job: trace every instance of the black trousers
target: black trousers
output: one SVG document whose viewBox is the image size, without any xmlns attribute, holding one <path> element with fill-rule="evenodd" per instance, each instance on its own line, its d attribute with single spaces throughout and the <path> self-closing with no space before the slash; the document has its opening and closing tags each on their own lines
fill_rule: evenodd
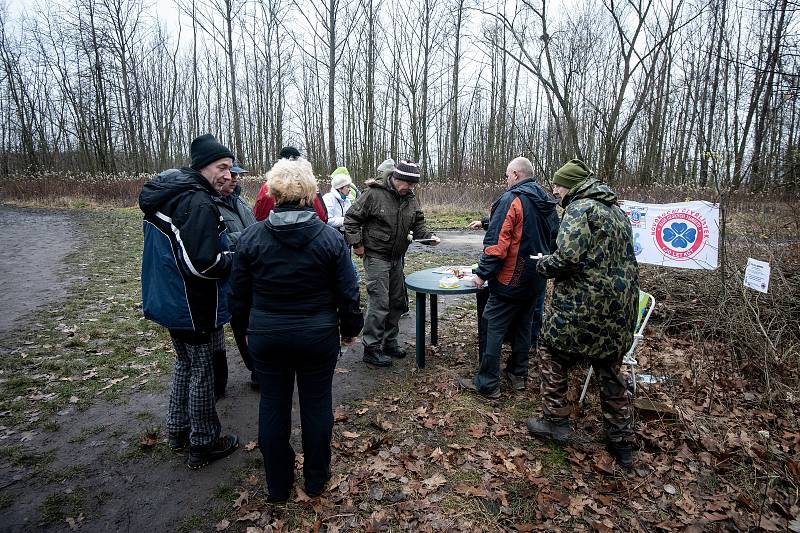
<svg viewBox="0 0 800 533">
<path fill-rule="evenodd" d="M 338 327 L 327 327 L 304 328 L 301 335 L 296 329 L 271 332 L 267 334 L 249 334 L 249 350 L 260 386 L 259 429 L 259 446 L 263 456 L 268 491 L 272 499 L 288 499 L 293 485 L 294 477 L 295 452 L 290 443 L 293 393 L 296 378 L 299 398 L 304 458 L 303 469 L 306 493 L 322 494 L 330 476 L 331 451 L 330 446 L 334 421 L 332 405 L 332 381 L 339 350 Z"/>
<path fill-rule="evenodd" d="M 531 324 L 533 312 L 534 301 L 525 301 L 515 302 L 505 301 L 490 293 L 481 320 L 485 321 L 486 333 L 486 345 L 479 362 L 479 369 L 473 381 L 480 392 L 487 394 L 491 393 L 499 389 L 500 383 L 501 349 L 505 335 L 511 337 L 512 350 L 507 362 L 506 371 L 516 376 L 527 378 L 528 370 L 529 352 L 531 344 Z"/>
<path fill-rule="evenodd" d="M 479 349 L 479 363 L 486 349 L 486 322 L 483 316 L 485 307 L 488 300 L 490 291 L 486 285 L 476 293 L 478 327 Z M 542 326 L 543 314 L 546 292 L 543 291 L 536 296 L 534 303 L 533 314 L 531 329 L 531 336 L 530 343 L 535 349 L 538 345 L 538 338 Z M 506 335 L 503 342 L 511 342 L 510 336 Z"/>
</svg>

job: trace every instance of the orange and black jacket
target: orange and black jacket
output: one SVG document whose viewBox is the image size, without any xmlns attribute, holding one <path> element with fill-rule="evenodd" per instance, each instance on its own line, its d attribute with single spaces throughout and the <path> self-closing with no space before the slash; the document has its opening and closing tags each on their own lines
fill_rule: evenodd
<svg viewBox="0 0 800 533">
<path fill-rule="evenodd" d="M 559 223 L 559 219 L 556 210 L 557 201 L 532 179 L 527 179 L 517 183 L 507 190 L 492 206 L 490 218 L 483 244 L 484 250 L 475 273 L 488 282 L 490 291 L 503 299 L 520 301 L 531 298 L 545 287 L 545 280 L 536 273 L 536 261 L 529 256 L 541 253 L 545 255 L 554 252 Z"/>
</svg>

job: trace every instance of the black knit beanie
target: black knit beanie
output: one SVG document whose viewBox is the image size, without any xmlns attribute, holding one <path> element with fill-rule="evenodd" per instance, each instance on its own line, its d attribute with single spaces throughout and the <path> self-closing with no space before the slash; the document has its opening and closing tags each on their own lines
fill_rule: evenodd
<svg viewBox="0 0 800 533">
<path fill-rule="evenodd" d="M 292 146 L 286 146 L 281 149 L 278 155 L 278 159 L 295 159 L 301 157 L 301 154 L 298 149 Z"/>
<path fill-rule="evenodd" d="M 215 137 L 211 134 L 206 134 L 198 137 L 193 140 L 190 147 L 191 163 L 191 168 L 198 171 L 204 167 L 220 159 L 225 158 L 235 159 L 234 154 L 226 147 L 217 141 Z"/>
</svg>

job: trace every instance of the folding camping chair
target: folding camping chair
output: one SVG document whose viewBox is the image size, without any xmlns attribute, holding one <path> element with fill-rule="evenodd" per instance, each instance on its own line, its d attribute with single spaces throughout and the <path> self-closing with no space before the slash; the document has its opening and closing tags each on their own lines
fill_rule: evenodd
<svg viewBox="0 0 800 533">
<path fill-rule="evenodd" d="M 655 307 L 656 301 L 652 294 L 639 290 L 639 309 L 637 325 L 632 344 L 630 348 L 623 359 L 622 364 L 630 366 L 633 383 L 633 392 L 636 393 L 636 378 L 635 367 L 638 366 L 638 362 L 635 358 L 635 351 L 640 341 L 643 337 L 646 326 Z M 583 387 L 579 400 L 579 404 L 582 404 L 585 398 L 590 381 L 593 374 L 593 367 L 590 366 Z"/>
</svg>

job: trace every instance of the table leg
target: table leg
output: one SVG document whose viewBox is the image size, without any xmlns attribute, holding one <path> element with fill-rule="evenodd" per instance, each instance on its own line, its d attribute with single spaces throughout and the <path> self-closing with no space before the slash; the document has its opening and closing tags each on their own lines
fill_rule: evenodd
<svg viewBox="0 0 800 533">
<path fill-rule="evenodd" d="M 431 326 L 431 345 L 438 345 L 438 296 L 435 294 L 430 294 L 430 304 Z"/>
<path fill-rule="evenodd" d="M 426 295 L 422 292 L 416 292 L 416 360 L 417 368 L 421 369 L 425 367 L 425 319 Z"/>
</svg>

